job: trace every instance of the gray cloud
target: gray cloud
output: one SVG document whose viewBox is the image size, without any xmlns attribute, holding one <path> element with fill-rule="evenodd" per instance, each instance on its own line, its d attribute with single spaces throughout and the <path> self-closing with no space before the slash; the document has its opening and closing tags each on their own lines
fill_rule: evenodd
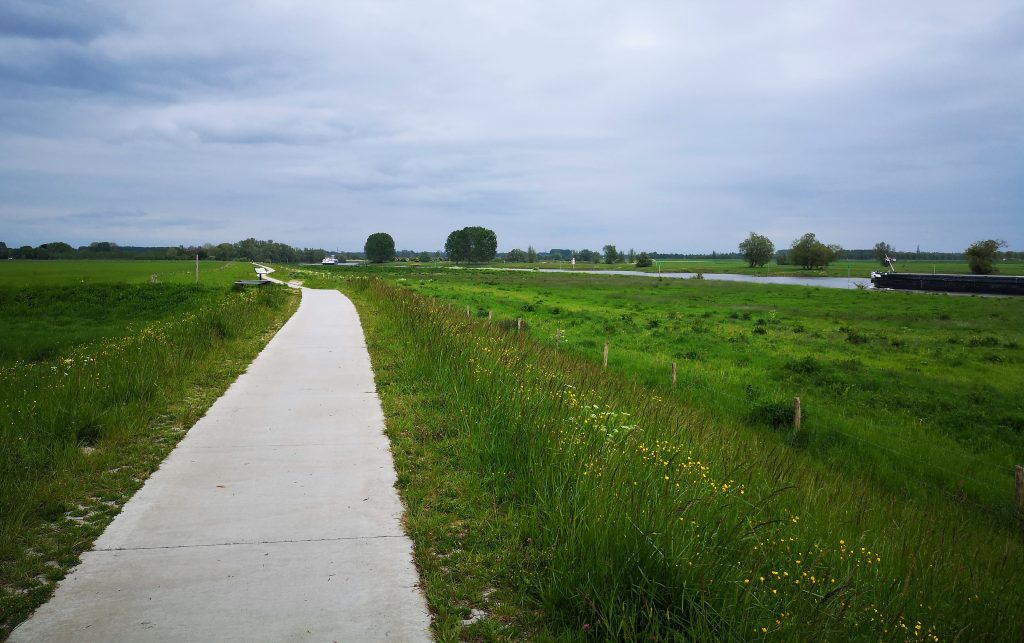
<svg viewBox="0 0 1024 643">
<path fill-rule="evenodd" d="M 359 248 L 369 232 L 390 230 L 401 247 L 438 248 L 451 229 L 480 223 L 498 231 L 500 246 L 598 247 L 606 243 L 666 251 L 730 250 L 750 229 L 767 233 L 781 246 L 807 230 L 848 247 L 865 247 L 883 238 L 900 247 L 961 248 L 976 238 L 994 236 L 1024 247 L 1024 109 L 1024 10 L 1010 1 L 881 3 L 621 3 L 566 0 L 554 3 L 390 2 L 216 3 L 99 1 L 88 3 L 7 3 L 0 11 L 0 225 L 8 245 L 65 238 L 74 244 L 93 241 L 99 229 L 111 229 L 120 243 L 188 243 L 262 236 L 307 245 Z M 98 214 L 88 222 L 67 212 Z"/>
</svg>

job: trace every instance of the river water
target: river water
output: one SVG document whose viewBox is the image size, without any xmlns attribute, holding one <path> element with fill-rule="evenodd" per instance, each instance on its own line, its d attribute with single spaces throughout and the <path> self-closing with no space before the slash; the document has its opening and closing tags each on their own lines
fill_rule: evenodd
<svg viewBox="0 0 1024 643">
<path fill-rule="evenodd" d="M 804 277 L 794 276 L 763 276 L 721 273 L 703 273 L 704 279 L 710 280 L 731 281 L 766 284 L 793 285 L 842 289 L 855 289 L 859 284 L 867 288 L 874 288 L 869 278 Z M 539 272 L 566 273 L 571 272 L 588 274 L 657 277 L 679 279 L 691 279 L 696 277 L 694 273 L 662 273 L 616 270 L 589 270 L 539 269 Z M 530 270 L 528 269 L 509 269 L 513 270 Z"/>
</svg>

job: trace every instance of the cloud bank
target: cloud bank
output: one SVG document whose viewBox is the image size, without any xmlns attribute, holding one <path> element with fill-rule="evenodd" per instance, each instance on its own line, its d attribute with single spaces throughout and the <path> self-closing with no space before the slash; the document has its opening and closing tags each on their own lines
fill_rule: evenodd
<svg viewBox="0 0 1024 643">
<path fill-rule="evenodd" d="M 0 238 L 11 245 L 63 240 L 76 244 L 108 239 L 126 244 L 189 244 L 257 236 L 299 245 L 357 249 L 372 231 L 390 231 L 400 248 L 439 249 L 452 229 L 481 224 L 497 231 L 500 247 L 599 247 L 607 243 L 663 252 L 730 250 L 753 229 L 782 246 L 806 231 L 847 247 L 867 247 L 883 239 L 901 248 L 959 250 L 977 238 L 1001 237 L 1024 248 L 1024 9 L 1016 2 L 729 2 L 408 2 L 402 1 L 50 2 L 9 0 L 0 6 Z"/>
</svg>

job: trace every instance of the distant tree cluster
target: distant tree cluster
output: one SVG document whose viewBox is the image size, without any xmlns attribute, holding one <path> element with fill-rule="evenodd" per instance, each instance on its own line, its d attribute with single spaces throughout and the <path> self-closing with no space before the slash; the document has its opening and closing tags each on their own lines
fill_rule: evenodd
<svg viewBox="0 0 1024 643">
<path fill-rule="evenodd" d="M 382 232 L 370 234 L 364 245 L 364 251 L 367 261 L 374 263 L 383 263 L 395 260 L 395 243 L 390 234 Z"/>
<path fill-rule="evenodd" d="M 445 244 L 445 250 L 450 260 L 455 262 L 480 263 L 490 261 L 496 256 L 497 248 L 497 238 L 493 230 L 477 226 L 470 226 L 450 233 Z"/>
<path fill-rule="evenodd" d="M 795 240 L 790 251 L 790 260 L 805 269 L 820 269 L 828 266 L 842 252 L 840 247 L 827 245 L 819 241 L 814 233 L 807 233 Z"/>
<path fill-rule="evenodd" d="M 236 243 L 206 244 L 199 246 L 152 247 L 122 246 L 112 242 L 95 242 L 77 249 L 64 242 L 49 242 L 36 247 L 28 246 L 12 249 L 8 248 L 4 242 L 0 242 L 0 259 L 33 259 L 37 260 L 60 259 L 193 259 L 197 256 L 201 259 L 240 260 L 288 263 L 318 262 L 328 253 L 321 249 L 299 249 L 286 244 L 249 238 Z"/>
<path fill-rule="evenodd" d="M 744 258 L 751 267 L 761 267 L 770 262 L 774 255 L 775 248 L 773 243 L 768 237 L 751 232 L 749 237 L 739 244 L 739 248 L 742 253 Z"/>
<path fill-rule="evenodd" d="M 506 253 L 506 261 L 514 263 L 523 263 L 527 262 L 527 253 L 521 249 L 515 248 Z"/>
<path fill-rule="evenodd" d="M 999 249 L 1006 246 L 1006 242 L 1001 240 L 980 240 L 970 245 L 965 252 L 971 271 L 976 274 L 991 274 L 997 271 L 994 264 Z"/>
</svg>

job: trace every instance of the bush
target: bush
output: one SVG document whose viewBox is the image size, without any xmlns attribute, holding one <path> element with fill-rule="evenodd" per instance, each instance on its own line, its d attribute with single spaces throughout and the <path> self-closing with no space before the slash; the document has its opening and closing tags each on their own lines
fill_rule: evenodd
<svg viewBox="0 0 1024 643">
<path fill-rule="evenodd" d="M 994 265 L 994 261 L 997 255 L 999 248 L 1007 246 L 1005 241 L 989 239 L 978 241 L 969 246 L 965 251 L 971 271 L 975 274 L 991 274 L 997 271 Z"/>
<path fill-rule="evenodd" d="M 972 336 L 968 341 L 968 345 L 972 347 L 996 347 L 1000 345 L 1000 341 L 997 337 L 991 336 Z"/>
<path fill-rule="evenodd" d="M 777 400 L 761 403 L 754 406 L 748 415 L 749 423 L 756 426 L 763 426 L 778 431 L 786 430 L 793 427 L 794 413 L 793 402 Z M 806 410 L 802 408 L 802 419 L 806 421 L 807 415 Z"/>
<path fill-rule="evenodd" d="M 813 376 L 820 375 L 827 371 L 827 367 L 816 359 L 810 356 L 794 360 L 790 360 L 783 364 L 784 369 L 796 374 L 807 376 Z"/>
</svg>

